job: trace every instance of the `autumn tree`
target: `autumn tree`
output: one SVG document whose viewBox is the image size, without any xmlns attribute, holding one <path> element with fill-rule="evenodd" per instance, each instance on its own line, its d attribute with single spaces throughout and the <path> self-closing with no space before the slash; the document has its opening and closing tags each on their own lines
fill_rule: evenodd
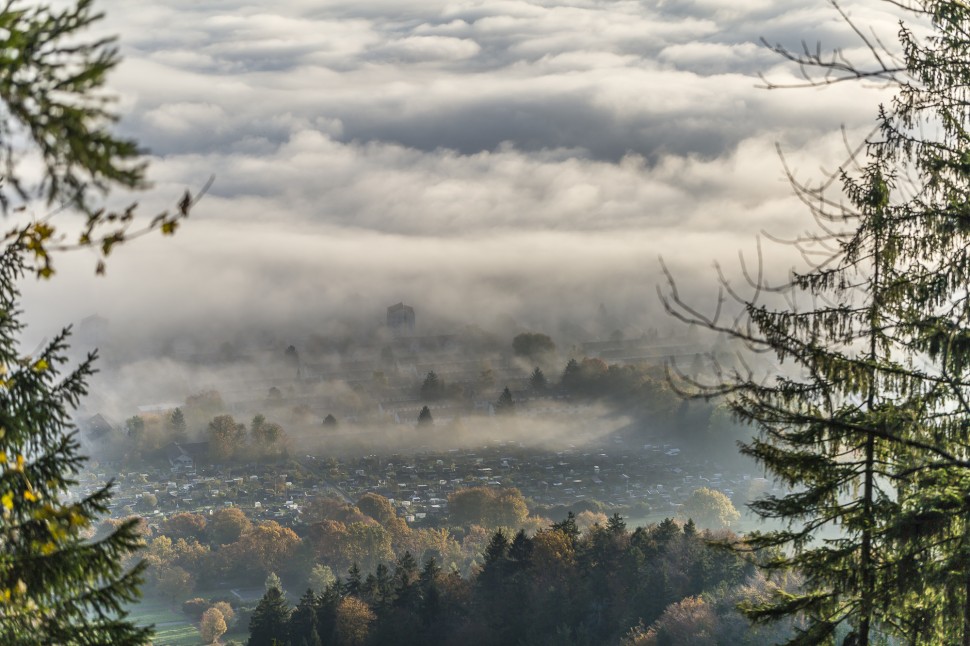
<svg viewBox="0 0 970 646">
<path fill-rule="evenodd" d="M 516 356 L 531 359 L 544 359 L 556 352 L 556 345 L 548 335 L 540 333 L 522 333 L 515 336 L 512 343 L 513 351 Z"/>
<path fill-rule="evenodd" d="M 302 543 L 300 538 L 290 527 L 284 527 L 275 521 L 263 521 L 256 525 L 233 543 L 222 548 L 220 552 L 228 562 L 234 575 L 240 579 L 250 581 L 256 581 L 273 572 L 281 572 L 294 567 L 293 559 Z"/>
<path fill-rule="evenodd" d="M 243 444 L 245 433 L 245 425 L 237 423 L 231 415 L 221 415 L 212 419 L 208 424 L 207 434 L 209 442 L 209 451 L 214 460 L 225 461 L 234 457 L 237 451 Z"/>
<path fill-rule="evenodd" d="M 156 507 L 158 503 L 157 496 L 151 493 L 146 493 L 141 495 L 135 505 L 135 508 L 140 511 L 148 513 L 152 512 Z"/>
<path fill-rule="evenodd" d="M 217 510 L 210 516 L 207 526 L 207 534 L 213 545 L 223 545 L 235 542 L 252 527 L 252 523 L 243 511 L 237 507 L 230 507 Z"/>
<path fill-rule="evenodd" d="M 195 587 L 195 580 L 191 573 L 177 565 L 162 565 L 157 567 L 152 576 L 154 580 L 154 588 L 159 595 L 173 602 L 179 599 L 184 598 L 192 593 Z"/>
<path fill-rule="evenodd" d="M 280 455 L 285 450 L 288 439 L 286 432 L 281 425 L 273 422 L 268 422 L 263 415 L 256 415 L 250 424 L 250 432 L 252 440 L 252 447 L 256 454 L 263 457 L 271 457 Z"/>
<path fill-rule="evenodd" d="M 219 609 L 213 607 L 208 609 L 204 612 L 200 621 L 199 631 L 206 643 L 215 643 L 228 629 L 225 618 Z"/>
<path fill-rule="evenodd" d="M 681 509 L 680 514 L 686 519 L 691 519 L 704 528 L 717 529 L 729 528 L 740 519 L 740 515 L 729 498 L 723 493 L 714 489 L 703 487 L 693 490 Z"/>
<path fill-rule="evenodd" d="M 206 536 L 206 529 L 207 521 L 205 515 L 185 512 L 180 512 L 170 516 L 163 521 L 160 526 L 160 533 L 161 533 L 173 539 L 183 538 L 188 539 L 204 540 Z"/>
<path fill-rule="evenodd" d="M 362 646 L 366 643 L 370 630 L 371 623 L 376 619 L 376 615 L 364 601 L 352 596 L 348 596 L 342 599 L 337 607 L 336 620 L 336 631 L 337 643 L 341 646 Z"/>
<path fill-rule="evenodd" d="M 363 513 L 383 525 L 392 519 L 398 517 L 389 499 L 379 494 L 371 492 L 367 492 L 360 497 L 357 502 L 357 508 Z"/>
<path fill-rule="evenodd" d="M 448 495 L 450 520 L 454 524 L 462 526 L 505 527 L 518 528 L 524 523 L 528 514 L 528 509 L 520 490 L 513 488 L 506 488 L 498 490 L 486 487 L 469 487 Z"/>
<path fill-rule="evenodd" d="M 225 601 L 218 601 L 211 606 L 222 614 L 227 625 L 231 624 L 235 618 L 236 614 L 229 602 Z"/>
</svg>

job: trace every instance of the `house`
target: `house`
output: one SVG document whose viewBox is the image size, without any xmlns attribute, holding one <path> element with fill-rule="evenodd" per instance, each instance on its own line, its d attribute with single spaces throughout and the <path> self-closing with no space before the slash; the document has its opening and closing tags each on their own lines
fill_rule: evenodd
<svg viewBox="0 0 970 646">
<path fill-rule="evenodd" d="M 102 415 L 99 413 L 77 424 L 83 438 L 89 441 L 99 441 L 103 442 L 111 440 L 117 429 Z"/>
<path fill-rule="evenodd" d="M 179 443 L 173 442 L 162 449 L 166 458 L 173 472 L 179 472 L 191 470 L 194 465 L 194 460 L 184 448 Z"/>
</svg>

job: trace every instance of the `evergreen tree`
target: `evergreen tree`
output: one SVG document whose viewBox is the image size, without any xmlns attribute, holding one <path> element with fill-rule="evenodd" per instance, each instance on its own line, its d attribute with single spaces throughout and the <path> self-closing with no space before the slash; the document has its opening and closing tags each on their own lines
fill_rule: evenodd
<svg viewBox="0 0 970 646">
<path fill-rule="evenodd" d="M 437 401 L 443 396 L 444 390 L 444 385 L 434 371 L 428 372 L 420 390 L 420 395 L 423 401 Z"/>
<path fill-rule="evenodd" d="M 61 332 L 33 358 L 18 354 L 18 337 L 24 325 L 20 322 L 15 284 L 23 272 L 20 246 L 9 246 L 0 253 L 0 365 L 4 371 L 0 393 L 0 595 L 0 643 L 12 645 L 49 644 L 143 644 L 149 641 L 151 631 L 128 622 L 123 606 L 138 597 L 138 584 L 142 581 L 143 564 L 127 571 L 122 563 L 141 543 L 134 519 L 126 521 L 105 537 L 95 541 L 85 540 L 80 533 L 108 511 L 111 484 L 75 501 L 67 494 L 84 462 L 70 417 L 86 389 L 86 381 L 91 374 L 94 355 L 66 374 L 62 374 L 68 331 Z"/>
<path fill-rule="evenodd" d="M 574 512 L 568 511 L 566 519 L 552 525 L 553 530 L 562 532 L 566 536 L 569 538 L 571 543 L 575 544 L 580 535 L 580 531 L 576 523 Z"/>
<path fill-rule="evenodd" d="M 849 624 L 857 644 L 869 644 L 876 628 L 885 629 L 890 618 L 887 609 L 894 600 L 893 561 L 886 538 L 898 517 L 898 499 L 890 483 L 900 470 L 900 457 L 913 438 L 911 422 L 923 386 L 904 362 L 907 353 L 891 335 L 902 323 L 898 287 L 907 277 L 899 272 L 899 250 L 904 244 L 890 202 L 893 179 L 885 159 L 877 155 L 857 179 L 843 173 L 843 187 L 856 211 L 839 217 L 852 220 L 856 227 L 840 235 L 801 239 L 797 244 L 812 251 L 834 243 L 838 250 L 824 262 L 792 278 L 789 303 L 812 303 L 801 309 L 784 306 L 774 310 L 752 300 L 745 304 L 749 323 L 741 329 L 713 327 L 742 336 L 750 343 L 775 352 L 780 362 L 799 367 L 768 381 L 738 371 L 731 382 L 701 392 L 731 392 L 730 406 L 737 417 L 758 427 L 761 435 L 742 447 L 742 452 L 755 458 L 791 489 L 787 494 L 759 499 L 750 506 L 761 517 L 783 520 L 787 528 L 748 536 L 745 547 L 775 554 L 764 562 L 767 568 L 796 570 L 807 578 L 802 590 L 751 609 L 751 616 L 765 620 L 803 612 L 808 618 L 807 630 L 797 643 L 817 643 L 831 638 L 840 624 Z M 836 527 L 840 537 L 817 542 L 821 529 Z"/>
<path fill-rule="evenodd" d="M 288 621 L 287 632 L 291 644 L 298 644 L 304 641 L 309 644 L 312 640 L 312 634 L 317 632 L 317 623 L 318 599 L 311 589 L 307 589 L 299 601 Z M 319 640 L 319 634 L 316 639 Z"/>
<path fill-rule="evenodd" d="M 373 590 L 371 599 L 375 605 L 382 606 L 387 604 L 392 600 L 394 587 L 391 575 L 388 568 L 383 562 L 376 567 L 373 579 Z"/>
<path fill-rule="evenodd" d="M 416 584 L 418 579 L 418 566 L 410 551 L 406 551 L 397 561 L 394 574 L 394 587 L 395 605 L 412 610 L 417 609 L 420 596 L 420 592 Z"/>
<path fill-rule="evenodd" d="M 267 576 L 264 581 L 264 588 L 267 590 L 274 588 L 278 590 L 282 593 L 284 593 L 282 582 L 279 576 L 274 572 L 269 572 Z"/>
<path fill-rule="evenodd" d="M 361 596 L 362 586 L 361 572 L 356 560 L 352 565 L 348 572 L 348 577 L 344 587 L 345 593 L 349 595 Z"/>
<path fill-rule="evenodd" d="M 614 534 L 624 534 L 626 531 L 626 523 L 619 513 L 614 513 L 613 516 L 608 519 L 607 524 L 607 529 Z"/>
<path fill-rule="evenodd" d="M 169 425 L 173 435 L 173 440 L 177 442 L 185 442 L 187 439 L 187 424 L 181 408 L 176 408 L 172 413 L 169 420 Z"/>
<path fill-rule="evenodd" d="M 249 626 L 250 635 L 247 646 L 273 646 L 285 638 L 290 614 L 290 610 L 281 591 L 278 587 L 269 587 L 253 611 Z"/>
<path fill-rule="evenodd" d="M 511 392 L 509 388 L 505 387 L 495 404 L 495 412 L 498 414 L 502 414 L 506 415 L 514 413 L 514 409 L 515 403 Z"/>
<path fill-rule="evenodd" d="M 15 282 L 28 270 L 43 278 L 52 276 L 55 252 L 74 246 L 96 251 L 98 273 L 104 270 L 104 256 L 130 236 L 157 229 L 171 235 L 197 199 L 186 194 L 174 211 L 159 214 L 141 229 L 133 230 L 135 206 L 120 211 L 101 208 L 98 199 L 113 188 L 144 188 L 145 163 L 140 162 L 137 142 L 112 136 L 107 127 L 114 119 L 111 97 L 102 91 L 108 73 L 121 61 L 112 38 L 83 39 L 81 33 L 102 16 L 92 11 L 92 0 L 75 0 L 55 7 L 11 2 L 0 8 L 0 47 L 6 54 L 0 70 L 0 162 L 4 169 L 0 200 L 2 212 L 40 204 L 82 212 L 86 217 L 76 233 L 59 231 L 50 214 L 16 222 L 4 236 L 0 265 L 0 475 L 0 644 L 136 644 L 148 642 L 150 631 L 128 622 L 122 605 L 137 598 L 143 565 L 126 571 L 121 562 L 141 543 L 132 520 L 96 541 L 82 540 L 78 535 L 108 510 L 109 486 L 74 501 L 66 495 L 83 463 L 69 417 L 86 388 L 93 356 L 63 376 L 67 333 L 63 331 L 35 357 L 19 357 L 17 345 L 20 324 Z M 21 163 L 26 161 L 31 170 L 21 175 Z"/>
<path fill-rule="evenodd" d="M 570 390 L 574 389 L 578 386 L 581 379 L 581 368 L 578 362 L 572 357 L 567 363 L 561 376 L 560 383 L 561 387 L 566 390 Z"/>
<path fill-rule="evenodd" d="M 486 568 L 494 564 L 505 560 L 508 556 L 508 552 L 511 544 L 505 532 L 501 530 L 497 530 L 492 536 L 483 554 Z"/>
<path fill-rule="evenodd" d="M 906 235 L 907 244 L 901 253 L 907 274 L 903 295 L 908 317 L 897 333 L 917 355 L 923 386 L 920 399 L 911 407 L 917 445 L 911 446 L 895 483 L 901 516 L 891 536 L 891 547 L 898 555 L 898 595 L 891 612 L 901 634 L 915 644 L 958 643 L 970 646 L 970 494 L 970 360 L 970 303 L 966 287 L 970 279 L 970 228 L 966 225 L 970 206 L 970 115 L 968 111 L 967 71 L 970 67 L 970 8 L 963 2 L 926 0 L 910 8 L 932 19 L 933 31 L 928 35 L 917 35 L 904 25 L 900 32 L 905 72 L 891 110 L 883 119 L 880 152 L 889 157 L 915 181 L 908 187 L 911 195 L 899 208 L 899 227 Z"/>
<path fill-rule="evenodd" d="M 442 594 L 438 580 L 441 569 L 433 557 L 429 557 L 425 563 L 419 578 L 418 584 L 420 588 L 421 600 L 418 615 L 422 625 L 427 628 L 435 624 L 439 617 L 442 607 Z"/>
<path fill-rule="evenodd" d="M 748 320 L 740 327 L 723 326 L 679 301 L 674 289 L 667 304 L 679 317 L 731 334 L 758 349 L 773 351 L 786 371 L 770 382 L 740 370 L 726 383 L 699 390 L 702 395 L 729 394 L 734 415 L 760 428 L 760 436 L 742 448 L 790 487 L 790 494 L 758 500 L 752 507 L 759 515 L 784 521 L 787 529 L 750 536 L 746 546 L 775 554 L 764 563 L 770 568 L 794 569 L 806 577 L 801 590 L 750 609 L 757 619 L 804 614 L 808 624 L 796 643 L 815 643 L 830 639 L 841 625 L 850 631 L 845 643 L 867 645 L 891 632 L 915 643 L 970 643 L 970 561 L 968 557 L 968 424 L 968 297 L 970 227 L 966 226 L 970 177 L 966 71 L 970 66 L 970 10 L 962 2 L 914 2 L 914 12 L 932 17 L 934 32 L 925 39 L 902 27 L 902 69 L 888 68 L 879 60 L 871 73 L 810 54 L 791 58 L 850 76 L 880 76 L 902 82 L 892 108 L 880 110 L 878 133 L 839 176 L 848 205 L 816 188 L 793 184 L 822 227 L 821 233 L 796 239 L 792 246 L 814 261 L 786 287 L 787 303 L 775 308 L 764 302 L 767 284 L 758 279 L 753 297 L 743 300 Z M 820 539 L 824 529 L 838 531 L 838 538 Z"/>
<path fill-rule="evenodd" d="M 421 427 L 434 426 L 434 421 L 431 412 L 428 406 L 423 406 L 419 414 L 417 421 L 418 426 Z"/>
<path fill-rule="evenodd" d="M 509 547 L 508 554 L 509 558 L 516 564 L 516 569 L 521 570 L 527 569 L 531 563 L 531 557 L 534 546 L 532 541 L 526 534 L 524 530 L 520 529 L 514 537 Z"/>
<path fill-rule="evenodd" d="M 530 388 L 533 393 L 541 395 L 546 392 L 548 385 L 546 378 L 542 371 L 539 367 L 536 367 L 530 377 Z"/>
</svg>

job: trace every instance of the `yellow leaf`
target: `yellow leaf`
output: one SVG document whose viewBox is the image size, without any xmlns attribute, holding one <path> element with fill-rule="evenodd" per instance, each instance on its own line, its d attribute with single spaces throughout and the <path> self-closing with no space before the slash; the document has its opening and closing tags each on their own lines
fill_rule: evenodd
<svg viewBox="0 0 970 646">
<path fill-rule="evenodd" d="M 37 372 L 43 372 L 49 368 L 49 363 L 44 359 L 39 359 L 34 365 L 33 369 Z"/>
<path fill-rule="evenodd" d="M 9 510 L 13 510 L 13 496 L 12 492 L 9 492 L 0 497 L 0 503 L 5 509 Z"/>
<path fill-rule="evenodd" d="M 30 502 L 35 502 L 39 499 L 38 498 L 32 491 L 28 490 L 24 492 L 24 499 Z"/>
</svg>

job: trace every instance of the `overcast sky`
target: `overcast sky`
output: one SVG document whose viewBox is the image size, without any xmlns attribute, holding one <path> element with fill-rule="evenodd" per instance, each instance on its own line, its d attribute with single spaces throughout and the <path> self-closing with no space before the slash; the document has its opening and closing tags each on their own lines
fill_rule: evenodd
<svg viewBox="0 0 970 646">
<path fill-rule="evenodd" d="M 213 189 L 175 238 L 142 240 L 112 255 L 106 278 L 93 277 L 94 259 L 82 254 L 62 259 L 56 280 L 27 286 L 26 307 L 42 329 L 97 312 L 128 328 L 289 320 L 324 329 L 334 319 L 359 316 L 378 323 L 386 306 L 402 299 L 419 310 L 485 323 L 505 315 L 534 328 L 591 316 L 602 302 L 628 324 L 646 327 L 657 310 L 658 254 L 662 253 L 689 284 L 704 285 L 714 259 L 729 261 L 763 229 L 782 233 L 807 227 L 808 215 L 792 198 L 774 147 L 778 142 L 805 179 L 836 168 L 844 157 L 840 125 L 858 142 L 870 127 L 886 91 L 851 83 L 821 90 L 757 90 L 759 72 L 778 82 L 794 79 L 797 71 L 759 44 L 760 37 L 797 48 L 802 40 L 851 49 L 859 44 L 834 10 L 823 0 L 512 1 L 288 0 L 250 4 L 236 0 L 129 0 L 99 5 L 108 15 L 100 28 L 119 35 L 124 61 L 109 81 L 120 97 L 120 132 L 136 137 L 150 152 L 152 189 L 138 198 L 148 211 L 172 203 L 185 188 L 197 188 L 215 174 Z M 892 43 L 897 20 L 879 0 L 844 3 L 855 19 Z"/>
</svg>

